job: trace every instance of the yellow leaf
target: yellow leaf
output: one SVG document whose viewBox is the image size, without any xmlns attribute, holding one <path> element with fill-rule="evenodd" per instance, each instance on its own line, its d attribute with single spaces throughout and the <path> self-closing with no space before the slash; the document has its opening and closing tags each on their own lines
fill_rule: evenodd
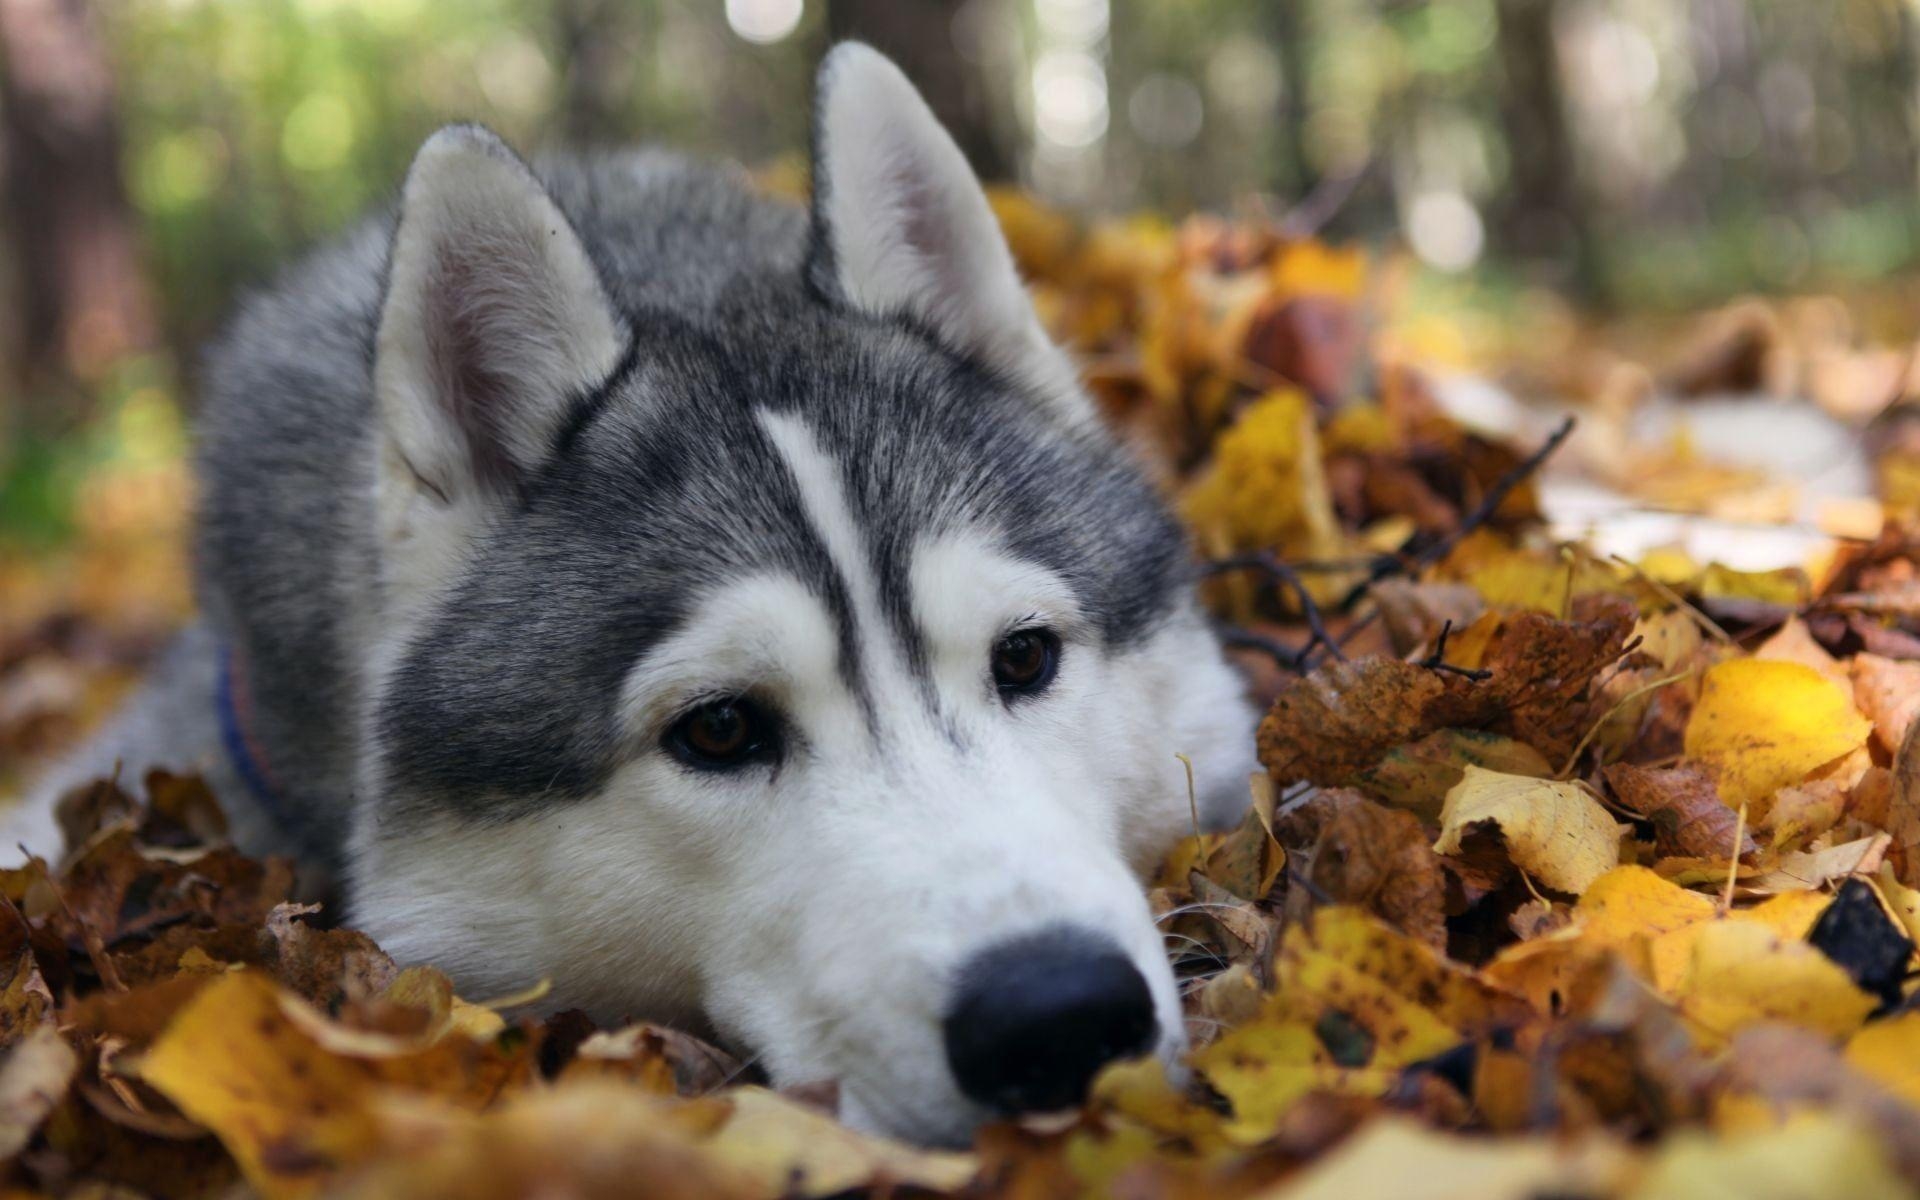
<svg viewBox="0 0 1920 1200">
<path fill-rule="evenodd" d="M 1651 980 L 1655 974 L 1649 955 L 1649 943 L 1661 935 L 1687 929 L 1714 916 L 1716 909 L 1712 900 L 1673 884 L 1644 866 L 1618 866 L 1596 879 L 1575 905 L 1572 924 L 1556 933 L 1506 948 L 1483 970 L 1490 982 L 1522 992 L 1542 1011 L 1551 1011 L 1567 1000 L 1575 980 L 1598 957 L 1609 952 L 1619 953 L 1638 975 Z"/>
<path fill-rule="evenodd" d="M 957 1190 L 974 1175 L 977 1163 L 971 1154 L 921 1150 L 876 1136 L 856 1132 L 824 1114 L 762 1088 L 750 1087 L 727 1092 L 733 1114 L 705 1145 L 718 1162 L 761 1181 L 768 1195 L 803 1197 L 824 1196 L 866 1188 L 884 1180 L 891 1187 L 942 1192 Z"/>
<path fill-rule="evenodd" d="M 1636 935 L 1650 936 L 1680 928 L 1714 916 L 1716 909 L 1711 899 L 1672 884 L 1645 867 L 1630 865 L 1616 868 L 1594 882 L 1575 906 L 1575 918 L 1589 935 L 1608 945 L 1617 945 Z"/>
<path fill-rule="evenodd" d="M 271 980 L 254 972 L 223 975 L 202 989 L 170 1025 L 140 1063 L 140 1075 L 195 1121 L 212 1130 L 235 1158 L 252 1187 L 268 1198 L 312 1196 L 338 1169 L 364 1157 L 378 1143 L 378 1126 L 366 1107 L 372 1088 L 372 1078 L 362 1066 L 329 1053 L 282 1012 L 282 995 Z"/>
<path fill-rule="evenodd" d="M 652 1200 L 764 1200 L 783 1191 L 714 1152 L 707 1141 L 728 1119 L 733 1106 L 722 1098 L 675 1102 L 605 1080 L 586 1080 L 523 1093 L 482 1114 L 463 1113 L 402 1096 L 383 1096 L 377 1110 L 396 1151 L 353 1173 L 328 1194 L 348 1200 L 399 1200 L 446 1197 L 504 1200 L 511 1197 L 591 1197 L 642 1196 Z"/>
<path fill-rule="evenodd" d="M 1806 573 L 1796 566 L 1769 571 L 1739 571 L 1716 562 L 1709 565 L 1694 586 L 1700 596 L 1710 599 L 1749 599 L 1799 609 L 1810 597 L 1810 585 Z"/>
<path fill-rule="evenodd" d="M 1874 998 L 1857 987 L 1845 971 L 1808 942 L 1785 940 L 1761 922 L 1729 920 L 1701 924 L 1687 972 L 1674 988 L 1678 1006 L 1692 1025 L 1710 1037 L 1723 1039 L 1752 1024 L 1776 1019 L 1834 1037 L 1853 1033 L 1877 1004 Z"/>
<path fill-rule="evenodd" d="M 1722 662 L 1709 670 L 1685 734 L 1685 752 L 1717 768 L 1722 796 L 1732 805 L 1763 800 L 1781 787 L 1800 783 L 1819 769 L 1862 746 L 1872 729 L 1845 690 L 1810 667 L 1790 662 L 1743 659 Z"/>
<path fill-rule="evenodd" d="M 1248 407 L 1217 443 L 1213 464 L 1187 494 L 1184 503 L 1188 517 L 1209 543 L 1217 541 L 1223 550 L 1279 549 L 1306 554 L 1325 554 L 1337 551 L 1341 540 L 1322 467 L 1320 446 L 1311 402 L 1297 389 L 1272 392 Z"/>
<path fill-rule="evenodd" d="M 1630 1200 L 1800 1200 L 1811 1197 L 1845 1197 L 1849 1200 L 1899 1200 L 1910 1195 L 1877 1139 L 1829 1114 L 1806 1113 L 1795 1116 L 1782 1127 L 1717 1137 L 1691 1130 L 1676 1134 L 1660 1148 L 1636 1187 L 1626 1194 Z"/>
<path fill-rule="evenodd" d="M 1259 1194 L 1266 1200 L 1355 1200 L 1377 1197 L 1410 1200 L 1521 1200 L 1550 1195 L 1593 1196 L 1610 1194 L 1629 1177 L 1633 1158 L 1620 1144 L 1595 1134 L 1579 1138 L 1532 1137 L 1495 1139 L 1466 1137 L 1437 1132 L 1405 1117 L 1385 1117 L 1376 1119 L 1290 1183 Z"/>
<path fill-rule="evenodd" d="M 1796 942 L 1804 938 L 1820 914 L 1831 902 L 1831 896 L 1819 891 L 1802 890 L 1782 893 L 1752 908 L 1738 909 L 1650 937 L 1649 949 L 1650 981 L 1664 994 L 1673 995 L 1682 987 L 1690 972 L 1700 934 L 1716 921 L 1743 921 L 1769 929 L 1783 942 Z"/>
<path fill-rule="evenodd" d="M 1866 1026 L 1850 1039 L 1845 1050 L 1846 1061 L 1853 1067 L 1901 1096 L 1910 1104 L 1920 1107 L 1920 1013 L 1910 1011 Z"/>
<path fill-rule="evenodd" d="M 1313 239 L 1306 239 L 1289 244 L 1276 258 L 1272 267 L 1272 283 L 1274 294 L 1282 296 L 1307 295 L 1328 295 L 1350 300 L 1358 299 L 1364 288 L 1367 262 L 1365 249 L 1358 247 L 1335 247 Z"/>
<path fill-rule="evenodd" d="M 1468 826 L 1487 821 L 1501 828 L 1512 861 L 1545 886 L 1577 895 L 1618 864 L 1620 828 L 1602 806 L 1577 783 L 1554 783 L 1524 776 L 1506 775 L 1468 764 L 1459 783 L 1448 794 L 1441 815 L 1441 833 L 1433 848 L 1440 853 L 1458 853 Z"/>
<path fill-rule="evenodd" d="M 1275 955 L 1275 987 L 1256 1018 L 1232 1030 L 1194 1056 L 1195 1065 L 1235 1107 L 1229 1135 L 1257 1141 L 1297 1098 L 1315 1089 L 1376 1096 L 1388 1086 L 1400 1068 L 1452 1046 L 1478 1030 L 1519 1022 L 1527 1013 L 1521 999 L 1482 982 L 1427 947 L 1354 907 L 1321 908 L 1309 923 L 1289 926 Z"/>
</svg>

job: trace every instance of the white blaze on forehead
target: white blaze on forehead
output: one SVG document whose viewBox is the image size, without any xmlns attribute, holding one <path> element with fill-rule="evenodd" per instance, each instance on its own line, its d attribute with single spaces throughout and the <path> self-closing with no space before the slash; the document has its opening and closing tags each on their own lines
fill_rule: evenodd
<svg viewBox="0 0 1920 1200">
<path fill-rule="evenodd" d="M 692 600 L 688 623 L 653 648 L 631 671 L 622 688 L 622 712 L 628 728 L 643 732 L 654 728 L 699 699 L 757 691 L 771 693 L 800 709 L 824 715 L 854 703 L 838 675 L 838 637 L 829 609 L 802 581 L 788 574 L 775 573 L 725 581 Z"/>
<path fill-rule="evenodd" d="M 848 505 L 839 467 L 822 449 L 808 426 L 794 415 L 760 410 L 756 416 L 792 473 L 809 520 L 845 586 L 859 643 L 860 659 L 875 701 L 884 709 L 908 701 L 912 692 L 908 670 L 894 638 L 886 636 L 887 628 L 870 551 Z"/>
</svg>

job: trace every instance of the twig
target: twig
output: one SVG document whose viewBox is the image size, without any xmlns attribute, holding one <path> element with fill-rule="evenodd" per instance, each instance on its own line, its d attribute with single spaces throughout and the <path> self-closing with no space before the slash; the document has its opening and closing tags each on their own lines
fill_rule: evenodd
<svg viewBox="0 0 1920 1200">
<path fill-rule="evenodd" d="M 1459 541 L 1488 521 L 1510 494 L 1536 472 L 1570 435 L 1576 425 L 1576 417 L 1568 416 L 1539 448 L 1495 481 L 1477 505 L 1464 516 L 1456 529 L 1410 557 L 1402 555 L 1382 557 L 1369 572 L 1367 578 L 1352 588 L 1342 599 L 1337 607 L 1340 612 L 1350 611 L 1381 580 L 1398 575 L 1412 575 L 1444 558 Z"/>
<path fill-rule="evenodd" d="M 1221 624 L 1216 627 L 1216 633 L 1223 646 L 1232 649 L 1248 649 L 1264 654 L 1285 670 L 1304 675 L 1307 670 L 1302 664 L 1302 655 L 1301 651 L 1267 635 L 1241 627 Z"/>
<path fill-rule="evenodd" d="M 1722 913 L 1731 911 L 1738 880 L 1738 874 L 1741 863 L 1741 846 L 1745 836 L 1748 812 L 1747 803 L 1743 800 L 1738 809 L 1735 829 L 1730 847 L 1729 873 L 1722 900 L 1721 909 Z"/>
<path fill-rule="evenodd" d="M 1641 696 L 1690 677 L 1695 671 L 1691 669 L 1657 680 L 1634 689 L 1622 697 L 1589 727 L 1555 777 L 1563 780 L 1569 777 L 1582 754 L 1602 727 L 1629 704 Z"/>
<path fill-rule="evenodd" d="M 1444 658 L 1447 641 L 1451 632 L 1452 622 L 1450 619 L 1444 622 L 1432 653 L 1425 659 L 1416 664 L 1432 671 L 1454 674 L 1474 682 L 1483 681 L 1492 677 L 1493 671 L 1485 669 L 1474 669 L 1445 663 Z"/>
<path fill-rule="evenodd" d="M 1310 634 L 1309 640 L 1294 655 L 1294 669 L 1303 675 L 1312 668 L 1311 660 L 1316 648 L 1324 647 L 1335 661 L 1346 661 L 1339 645 L 1328 633 L 1318 605 L 1293 567 L 1272 552 L 1258 552 L 1232 556 L 1206 564 L 1202 570 L 1209 577 L 1238 570 L 1254 570 L 1263 573 L 1273 582 L 1286 585 L 1294 594 Z"/>
<path fill-rule="evenodd" d="M 129 990 L 112 960 L 99 933 L 75 912 L 62 890 L 52 877 L 43 860 L 33 856 L 22 845 L 17 847 L 29 859 L 29 863 L 49 890 L 58 906 L 79 935 L 84 949 L 102 984 L 113 992 L 125 992 Z"/>
</svg>

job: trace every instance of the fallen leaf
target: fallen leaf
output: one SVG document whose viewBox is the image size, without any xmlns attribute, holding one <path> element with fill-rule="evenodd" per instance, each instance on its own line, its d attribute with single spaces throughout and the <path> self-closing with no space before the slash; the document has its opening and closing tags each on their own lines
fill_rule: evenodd
<svg viewBox="0 0 1920 1200">
<path fill-rule="evenodd" d="M 1872 723 L 1875 739 L 1888 754 L 1897 752 L 1920 709 L 1920 663 L 1895 661 L 1864 653 L 1849 659 L 1853 694 L 1858 707 Z"/>
<path fill-rule="evenodd" d="M 966 1184 L 978 1166 L 972 1155 L 911 1148 L 896 1141 L 853 1131 L 817 1111 L 761 1088 L 749 1087 L 729 1092 L 731 1112 L 724 1124 L 704 1143 L 715 1164 L 756 1179 L 767 1196 L 822 1197 L 878 1186 L 953 1192 Z"/>
<path fill-rule="evenodd" d="M 40 1026 L 26 1035 L 0 1062 L 0 1160 L 11 1160 L 23 1150 L 54 1110 L 65 1098 L 80 1061 L 62 1036 L 48 1026 Z"/>
<path fill-rule="evenodd" d="M 1442 853 L 1458 852 L 1466 829 L 1483 821 L 1498 827 L 1504 836 L 1515 865 L 1553 890 L 1577 895 L 1618 864 L 1621 828 L 1581 785 L 1505 775 L 1469 765 L 1459 785 L 1449 793 L 1441 817 L 1441 833 L 1433 848 Z"/>
<path fill-rule="evenodd" d="M 1821 768 L 1863 745 L 1872 727 L 1854 706 L 1850 694 L 1809 667 L 1795 663 L 1736 658 L 1709 669 L 1686 733 L 1686 753 L 1715 767 L 1722 795 L 1732 805 L 1762 801 L 1779 788 L 1800 783 Z"/>
<path fill-rule="evenodd" d="M 1195 1054 L 1193 1063 L 1234 1106 L 1233 1133 L 1247 1140 L 1264 1136 L 1292 1103 L 1314 1089 L 1377 1096 L 1393 1081 L 1395 1070 L 1434 1055 L 1480 1032 L 1523 1023 L 1527 1007 L 1516 997 L 1485 984 L 1425 946 L 1357 909 L 1335 906 L 1317 911 L 1305 925 L 1294 925 L 1284 932 L 1274 963 L 1275 987 L 1258 1016 Z"/>
<path fill-rule="evenodd" d="M 1445 883 L 1440 860 L 1428 844 L 1424 830 L 1414 815 L 1380 805 L 1351 790 L 1333 789 L 1320 792 L 1282 820 L 1278 832 L 1288 843 L 1304 852 L 1304 876 L 1334 903 L 1360 906 L 1438 950 L 1445 950 Z"/>
<path fill-rule="evenodd" d="M 1653 825 L 1660 853 L 1711 859 L 1732 857 L 1736 851 L 1735 839 L 1738 832 L 1737 856 L 1750 860 L 1759 852 L 1752 838 L 1740 827 L 1739 816 L 1722 801 L 1711 775 L 1697 766 L 1657 769 L 1618 764 L 1606 768 L 1604 774 L 1620 805 Z"/>
<path fill-rule="evenodd" d="M 1691 962 L 1674 989 L 1680 1011 L 1709 1038 L 1727 1039 L 1748 1026 L 1778 1020 L 1839 1039 L 1856 1031 L 1875 1006 L 1875 999 L 1859 988 L 1845 971 L 1807 943 L 1787 940 L 1758 922 L 1730 920 L 1703 923 L 1693 941 Z"/>
<path fill-rule="evenodd" d="M 1697 1131 L 1681 1131 L 1653 1155 L 1638 1183 L 1625 1195 L 1631 1200 L 1798 1200 L 1803 1197 L 1844 1196 L 1851 1200 L 1895 1200 L 1912 1195 L 1871 1132 L 1827 1114 L 1804 1113 L 1785 1122 L 1782 1127 L 1720 1137 Z"/>
<path fill-rule="evenodd" d="M 1886 1086 L 1920 1111 L 1920 1011 L 1910 1011 L 1868 1024 L 1849 1039 L 1845 1049 L 1845 1059 L 1854 1069 Z"/>
<path fill-rule="evenodd" d="M 1476 1200 L 1527 1200 L 1546 1195 L 1605 1195 L 1631 1178 L 1632 1156 L 1620 1145 L 1600 1135 L 1561 1141 L 1550 1137 L 1512 1138 L 1496 1142 L 1441 1133 L 1402 1118 L 1381 1118 L 1370 1125 L 1296 1180 L 1264 1194 L 1272 1200 L 1353 1200 L 1360 1197 L 1392 1197 L 1396 1200 L 1455 1200 L 1469 1194 Z"/>
<path fill-rule="evenodd" d="M 1885 909 L 1872 885 L 1858 878 L 1848 878 L 1806 935 L 1809 942 L 1847 972 L 1857 985 L 1880 1000 L 1882 1008 L 1890 1009 L 1901 1003 L 1902 987 L 1913 959 L 1915 943 Z"/>
<path fill-rule="evenodd" d="M 263 975 L 244 972 L 223 977 L 201 989 L 143 1058 L 138 1074 L 195 1120 L 215 1132 L 240 1165 L 250 1184 L 267 1198 L 314 1196 L 339 1170 L 367 1158 L 379 1143 L 380 1126 L 369 1108 L 374 1078 L 360 1065 L 327 1052 L 287 1017 L 281 992 Z"/>
<path fill-rule="evenodd" d="M 463 1197 L 472 1200 L 510 1200 L 530 1196 L 561 1196 L 595 1200 L 641 1195 L 662 1200 L 772 1200 L 781 1190 L 713 1151 L 706 1141 L 733 1112 L 728 1101 L 671 1101 L 607 1081 L 586 1081 L 518 1096 L 498 1109 L 478 1116 L 447 1112 L 417 1101 L 381 1104 L 377 1120 L 382 1135 L 403 1150 L 347 1176 L 330 1194 L 345 1198 Z"/>
</svg>

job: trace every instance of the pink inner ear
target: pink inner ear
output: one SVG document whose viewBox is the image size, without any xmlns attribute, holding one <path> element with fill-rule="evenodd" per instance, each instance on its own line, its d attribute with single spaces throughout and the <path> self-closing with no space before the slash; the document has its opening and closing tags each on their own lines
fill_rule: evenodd
<svg viewBox="0 0 1920 1200">
<path fill-rule="evenodd" d="M 513 433 L 520 406 L 545 398 L 529 395 L 539 384 L 527 360 L 529 352 L 553 345 L 551 286 L 540 266 L 543 249 L 515 231 L 493 230 L 457 243 L 451 240 L 436 247 L 423 289 L 423 315 L 434 396 L 465 444 L 469 468 L 476 481 L 488 488 L 512 487 L 526 466 L 516 460 Z"/>
<path fill-rule="evenodd" d="M 910 151 L 899 151 L 889 156 L 887 173 L 890 194 L 897 197 L 897 209 L 901 216 L 901 236 L 905 245 L 922 264 L 932 268 L 942 284 L 950 286 L 958 281 L 945 277 L 953 273 L 945 269 L 955 251 L 951 218 L 927 171 L 918 168 Z"/>
</svg>

